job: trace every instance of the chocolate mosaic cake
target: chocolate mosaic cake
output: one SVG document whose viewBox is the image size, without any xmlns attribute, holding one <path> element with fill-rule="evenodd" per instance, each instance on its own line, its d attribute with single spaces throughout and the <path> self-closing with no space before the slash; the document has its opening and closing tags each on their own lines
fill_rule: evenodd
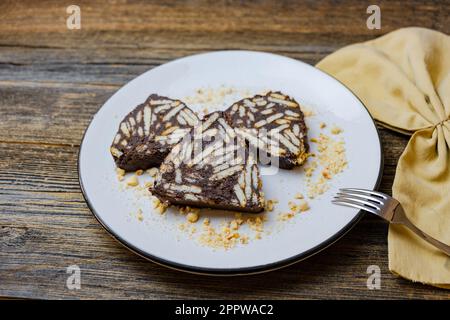
<svg viewBox="0 0 450 320">
<path fill-rule="evenodd" d="M 250 146 L 259 150 L 260 160 L 262 154 L 273 164 L 275 159 L 279 167 L 285 169 L 291 169 L 302 164 L 306 160 L 308 148 L 304 116 L 299 104 L 295 100 L 280 92 L 270 92 L 265 95 L 256 95 L 250 98 L 243 99 L 230 106 L 225 112 L 225 117 L 227 121 L 236 131 L 236 132 L 247 140 Z"/>
<path fill-rule="evenodd" d="M 255 158 L 248 150 L 244 139 L 236 133 L 234 129 L 227 123 L 222 112 L 214 112 L 205 117 L 201 123 L 193 129 L 177 144 L 173 148 L 161 165 L 159 173 L 150 192 L 162 201 L 168 204 L 215 208 L 248 212 L 261 212 L 264 208 L 264 198 L 261 190 L 262 186 L 258 167 Z"/>
<path fill-rule="evenodd" d="M 152 93 L 144 103 L 138 106 L 123 119 L 119 126 L 119 129 L 110 148 L 110 151 L 118 167 L 127 171 L 131 171 L 159 166 L 175 144 L 194 126 L 198 123 L 199 120 L 196 114 L 182 102 Z"/>
</svg>

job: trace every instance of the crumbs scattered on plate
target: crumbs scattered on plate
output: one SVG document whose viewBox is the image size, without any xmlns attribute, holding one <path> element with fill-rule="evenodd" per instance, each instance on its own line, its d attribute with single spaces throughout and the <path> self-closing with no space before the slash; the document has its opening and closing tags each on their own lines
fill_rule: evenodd
<svg viewBox="0 0 450 320">
<path fill-rule="evenodd" d="M 221 87 L 215 88 L 206 87 L 204 88 L 198 88 L 193 95 L 186 96 L 181 99 L 189 105 L 202 105 L 201 112 L 205 115 L 218 110 L 221 110 L 227 107 L 234 101 L 243 97 L 251 96 L 253 94 L 250 90 L 246 89 L 238 89 L 234 87 L 222 85 Z"/>
<path fill-rule="evenodd" d="M 311 156 L 309 162 L 305 165 L 304 170 L 306 178 L 307 192 L 308 198 L 312 199 L 326 192 L 330 186 L 330 182 L 335 176 L 343 171 L 347 167 L 348 163 L 346 158 L 345 145 L 345 140 L 341 137 L 334 137 L 340 135 L 343 131 L 339 128 L 335 126 L 331 130 L 331 135 L 321 132 L 318 138 L 311 138 L 309 142 L 316 144 L 318 153 Z M 317 171 L 319 174 L 314 175 Z"/>
<path fill-rule="evenodd" d="M 261 239 L 264 229 L 264 223 L 267 219 L 266 214 L 255 216 L 244 215 L 240 213 L 236 213 L 234 219 L 220 222 L 218 225 L 213 225 L 209 219 L 203 221 L 203 227 L 198 239 L 200 244 L 210 247 L 215 248 L 229 249 L 234 247 L 238 244 L 247 244 L 252 240 L 257 240 Z"/>
</svg>

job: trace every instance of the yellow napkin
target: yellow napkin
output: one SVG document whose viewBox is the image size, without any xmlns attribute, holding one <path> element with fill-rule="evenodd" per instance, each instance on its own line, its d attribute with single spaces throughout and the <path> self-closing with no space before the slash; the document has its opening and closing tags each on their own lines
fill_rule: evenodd
<svg viewBox="0 0 450 320">
<path fill-rule="evenodd" d="M 430 235 L 445 243 L 450 245 L 450 37 L 440 32 L 421 28 L 405 28 L 390 33 L 374 40 L 345 47 L 328 56 L 318 63 L 317 67 L 332 75 L 349 87 L 365 104 L 375 119 L 389 128 L 412 136 L 398 163 L 393 188 L 393 196 L 401 202 L 409 219 L 418 227 Z M 388 238 L 389 260 L 389 269 L 394 273 L 411 280 L 446 288 L 450 288 L 450 257 L 427 243 L 403 226 L 390 225 Z"/>
</svg>

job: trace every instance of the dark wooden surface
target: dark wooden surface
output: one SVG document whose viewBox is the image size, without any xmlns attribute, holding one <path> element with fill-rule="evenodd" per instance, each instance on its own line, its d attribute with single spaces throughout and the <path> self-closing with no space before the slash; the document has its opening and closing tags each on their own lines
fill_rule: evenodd
<svg viewBox="0 0 450 320">
<path fill-rule="evenodd" d="M 75 1 L 81 8 L 81 30 L 68 30 L 65 25 L 67 4 L 60 1 L 0 1 L 0 297 L 49 298 L 256 298 L 292 299 L 307 298 L 450 298 L 449 292 L 398 278 L 389 273 L 387 257 L 387 226 L 376 218 L 366 217 L 345 237 L 328 249 L 305 261 L 281 270 L 262 275 L 234 278 L 217 278 L 192 275 L 170 270 L 146 261 L 117 244 L 99 225 L 85 204 L 77 181 L 77 154 L 83 132 L 96 111 L 122 85 L 147 70 L 175 58 L 206 51 L 225 49 L 252 49 L 282 54 L 314 64 L 326 55 L 347 44 L 370 39 L 398 28 L 412 25 L 432 28 L 450 33 L 449 1 L 379 1 L 382 12 L 382 30 L 366 29 L 367 5 L 364 1 L 122 1 Z M 381 129 L 385 163 L 381 190 L 390 193 L 397 160 L 407 142 L 407 137 Z M 66 288 L 66 266 L 78 264 L 82 270 L 82 289 L 71 291 Z M 366 269 L 370 265 L 379 265 L 382 273 L 381 290 L 368 290 Z"/>
</svg>

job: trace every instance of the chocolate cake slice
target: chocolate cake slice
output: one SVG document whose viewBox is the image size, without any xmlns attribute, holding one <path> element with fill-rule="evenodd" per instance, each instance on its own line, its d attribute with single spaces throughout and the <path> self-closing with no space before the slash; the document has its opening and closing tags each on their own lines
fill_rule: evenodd
<svg viewBox="0 0 450 320">
<path fill-rule="evenodd" d="M 163 202 L 176 205 L 186 205 L 198 207 L 205 207 L 248 212 L 261 212 L 264 208 L 264 198 L 261 189 L 262 185 L 256 161 L 252 154 L 248 152 L 244 139 L 235 133 L 233 128 L 226 123 L 222 112 L 215 112 L 210 114 L 175 146 L 161 165 L 159 173 L 150 191 Z"/>
<path fill-rule="evenodd" d="M 184 135 L 189 132 L 190 129 L 197 124 L 199 120 L 196 114 L 187 107 L 183 102 L 154 94 L 152 93 L 144 103 L 138 106 L 124 118 L 120 124 L 119 129 L 113 141 L 110 151 L 118 167 L 127 171 L 131 171 L 159 166 L 175 144 L 179 142 Z"/>
<path fill-rule="evenodd" d="M 236 132 L 247 140 L 251 147 L 258 149 L 259 160 L 264 163 L 270 161 L 273 165 L 277 161 L 279 167 L 285 169 L 291 169 L 302 164 L 307 157 L 308 146 L 307 142 L 306 127 L 303 114 L 299 104 L 295 100 L 280 92 L 270 92 L 265 95 L 257 95 L 250 98 L 243 99 L 235 103 L 225 111 L 225 118 L 230 125 L 235 128 Z M 265 158 L 265 162 L 261 160 L 263 154 Z"/>
</svg>

